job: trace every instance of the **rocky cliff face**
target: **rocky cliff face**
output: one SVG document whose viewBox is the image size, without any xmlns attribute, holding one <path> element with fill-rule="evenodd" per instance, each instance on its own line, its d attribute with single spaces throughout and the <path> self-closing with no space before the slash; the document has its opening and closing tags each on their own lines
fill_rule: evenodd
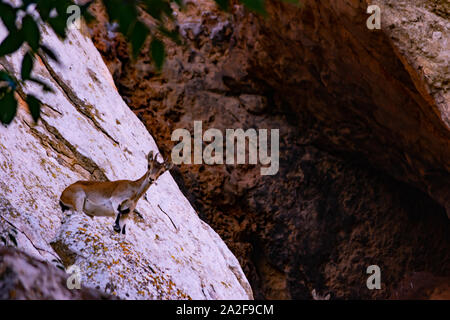
<svg viewBox="0 0 450 320">
<path fill-rule="evenodd" d="M 256 166 L 225 166 L 183 165 L 175 176 L 189 200 L 224 239 L 241 263 L 257 298 L 311 298 L 313 289 L 322 296 L 329 292 L 333 298 L 394 298 L 407 287 L 401 286 L 419 272 L 426 277 L 449 277 L 449 262 L 450 140 L 448 81 L 449 8 L 445 1 L 369 1 L 381 7 L 382 30 L 369 31 L 366 27 L 366 1 L 302 1 L 300 7 L 275 1 L 268 1 L 269 18 L 265 19 L 247 12 L 239 5 L 234 6 L 230 15 L 219 12 L 212 1 L 187 1 L 187 11 L 176 16 L 178 25 L 189 47 L 178 47 L 168 42 L 169 54 L 162 76 L 156 73 L 145 49 L 136 63 L 130 60 L 123 39 L 108 30 L 103 21 L 92 27 L 93 40 L 112 73 L 121 94 L 155 138 L 166 156 L 171 154 L 171 132 L 177 128 L 193 129 L 193 120 L 203 120 L 203 128 L 280 128 L 280 172 L 275 176 L 261 177 Z M 382 274 L 382 291 L 366 289 L 366 267 L 373 264 L 380 265 Z"/>
<path fill-rule="evenodd" d="M 21 99 L 17 117 L 8 127 L 0 127 L 0 245 L 14 246 L 34 257 L 62 267 L 77 265 L 81 270 L 81 284 L 124 299 L 252 299 L 252 291 L 236 259 L 220 238 L 197 214 L 183 195 L 168 171 L 148 191 L 146 200 L 142 199 L 137 206 L 144 219 L 135 218 L 128 222 L 126 236 L 114 233 L 111 218 L 89 218 L 83 214 L 64 215 L 58 205 L 59 196 L 65 187 L 78 180 L 98 180 L 137 179 L 147 168 L 146 155 L 150 150 L 158 151 L 156 144 L 144 126 L 122 100 L 106 67 L 90 39 L 77 30 L 71 31 L 65 42 L 61 42 L 46 26 L 42 26 L 43 41 L 57 53 L 61 63 L 57 64 L 42 54 L 33 71 L 36 77 L 51 86 L 53 93 L 46 93 L 31 84 L 21 89 L 26 93 L 31 92 L 43 101 L 42 118 L 37 124 L 33 123 L 25 102 Z M 22 51 L 0 61 L 0 66 L 18 74 L 22 59 Z M 5 37 L 6 30 L 0 26 L 0 39 Z M 40 270 L 46 268 L 41 265 L 24 270 Z M 62 295 L 70 298 L 65 289 Z M 55 283 L 61 275 L 55 274 Z M 46 297 L 53 296 L 50 291 Z"/>
</svg>

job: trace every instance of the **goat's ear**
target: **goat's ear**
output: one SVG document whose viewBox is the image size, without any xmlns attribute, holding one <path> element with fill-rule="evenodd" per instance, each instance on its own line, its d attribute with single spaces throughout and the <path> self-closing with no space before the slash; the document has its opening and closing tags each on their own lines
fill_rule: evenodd
<svg viewBox="0 0 450 320">
<path fill-rule="evenodd" d="M 148 157 L 148 158 L 149 163 L 153 158 L 153 150 L 149 152 Z"/>
</svg>

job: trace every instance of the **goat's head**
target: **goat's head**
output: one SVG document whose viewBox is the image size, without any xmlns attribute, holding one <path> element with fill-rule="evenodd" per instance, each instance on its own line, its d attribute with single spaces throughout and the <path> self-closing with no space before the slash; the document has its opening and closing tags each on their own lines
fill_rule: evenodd
<svg viewBox="0 0 450 320">
<path fill-rule="evenodd" d="M 157 161 L 158 153 L 154 154 L 151 150 L 148 155 L 148 170 L 150 179 L 154 181 L 156 181 L 160 175 L 161 175 L 166 171 L 170 170 L 173 166 L 174 165 L 166 161 L 164 161 L 161 163 Z"/>
</svg>

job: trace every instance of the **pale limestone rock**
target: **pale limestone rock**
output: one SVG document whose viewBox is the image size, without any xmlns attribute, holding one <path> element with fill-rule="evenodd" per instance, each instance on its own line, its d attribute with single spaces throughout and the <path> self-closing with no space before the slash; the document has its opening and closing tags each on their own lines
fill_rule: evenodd
<svg viewBox="0 0 450 320">
<path fill-rule="evenodd" d="M 448 18 L 450 11 L 450 5 L 449 1 L 409 0 L 370 0 L 369 3 L 378 5 L 380 7 L 383 26 L 387 30 L 392 42 L 394 43 L 402 57 L 404 63 L 408 65 L 412 77 L 417 87 L 424 96 L 430 95 L 436 104 L 442 121 L 450 128 L 450 97 L 448 81 L 450 74 L 450 22 Z"/>
</svg>

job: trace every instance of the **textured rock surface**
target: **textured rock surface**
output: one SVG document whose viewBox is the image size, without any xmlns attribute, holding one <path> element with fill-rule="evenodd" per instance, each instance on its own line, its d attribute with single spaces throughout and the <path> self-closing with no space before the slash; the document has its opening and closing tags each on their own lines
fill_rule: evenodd
<svg viewBox="0 0 450 320">
<path fill-rule="evenodd" d="M 139 299 L 174 298 L 213 299 L 247 299 L 252 297 L 251 289 L 236 259 L 216 233 L 199 218 L 167 171 L 148 191 L 146 200 L 141 200 L 137 206 L 145 219 L 130 221 L 127 225 L 127 237 L 119 236 L 112 231 L 113 218 L 96 218 L 92 220 L 81 214 L 63 216 L 58 204 L 59 195 L 66 186 L 78 180 L 102 180 L 137 179 L 146 169 L 146 154 L 151 150 L 157 151 L 157 146 L 143 125 L 122 100 L 105 65 L 90 39 L 78 31 L 71 31 L 64 44 L 49 30 L 43 26 L 43 41 L 58 54 L 61 64 L 56 64 L 43 55 L 35 66 L 35 75 L 53 88 L 54 93 L 45 93 L 38 87 L 30 85 L 24 88 L 24 92 L 34 92 L 45 104 L 40 122 L 34 124 L 23 100 L 16 118 L 9 126 L 0 128 L 0 228 L 5 244 L 14 245 L 31 255 L 58 264 L 60 259 L 66 268 L 74 263 L 81 268 L 83 286 L 97 288 L 122 298 Z M 21 64 L 21 52 L 1 61 L 1 66 L 17 73 Z M 5 38 L 5 29 L 1 27 L 0 38 Z"/>
<path fill-rule="evenodd" d="M 270 7 L 271 19 L 266 22 L 247 15 L 235 15 L 239 21 L 238 40 L 248 57 L 244 62 L 245 68 L 231 69 L 231 75 L 239 75 L 240 80 L 258 81 L 263 88 L 274 90 L 279 107 L 286 108 L 294 114 L 300 128 L 311 127 L 315 144 L 329 151 L 344 152 L 351 156 L 358 157 L 398 179 L 419 187 L 446 208 L 450 218 L 450 110 L 448 92 L 450 23 L 448 19 L 448 3 L 434 2 L 444 12 L 440 15 L 434 13 L 429 1 L 371 1 L 381 6 L 382 31 L 369 31 L 366 26 L 366 1 L 347 0 L 343 1 L 303 1 L 302 7 L 297 10 L 275 1 Z M 316 121 L 313 125 L 304 112 L 314 116 Z M 242 56 L 237 49 L 234 54 Z"/>
<path fill-rule="evenodd" d="M 414 272 L 403 279 L 391 296 L 392 299 L 399 299 L 403 300 L 408 299 L 413 299 L 446 300 L 450 300 L 450 281 L 449 277 L 438 277 L 426 272 Z"/>
<path fill-rule="evenodd" d="M 10 248 L 2 247 L 0 250 L 0 299 L 39 300 L 99 299 L 111 299 L 113 297 L 95 289 L 83 287 L 78 290 L 69 290 L 67 286 L 67 274 L 61 270 L 50 264 L 30 256 L 22 252 Z"/>
<path fill-rule="evenodd" d="M 272 1 L 267 5 L 271 17 L 266 21 L 234 5 L 232 15 L 221 14 L 211 1 L 188 1 L 186 13 L 178 15 L 177 24 L 189 44 L 188 49 L 168 44 L 168 58 L 162 75 L 156 74 L 145 49 L 136 63 L 129 59 L 124 41 L 100 23 L 92 28 L 93 39 L 113 75 L 120 93 L 146 125 L 161 147 L 163 154 L 168 155 L 174 143 L 170 142 L 171 132 L 177 128 L 193 129 L 193 120 L 203 120 L 203 128 L 280 128 L 280 172 L 275 177 L 260 177 L 258 167 L 189 165 L 181 166 L 176 178 L 190 201 L 221 236 L 240 260 L 258 298 L 311 298 L 313 289 L 321 296 L 329 292 L 333 298 L 391 298 L 403 279 L 414 272 L 425 271 L 433 277 L 449 275 L 449 224 L 445 209 L 449 204 L 449 162 L 450 156 L 448 114 L 448 7 L 441 1 L 373 1 L 382 7 L 382 31 L 369 31 L 366 27 L 366 1 L 305 1 L 301 8 Z M 377 263 L 382 269 L 383 290 L 368 291 L 366 287 L 366 267 Z"/>
</svg>

